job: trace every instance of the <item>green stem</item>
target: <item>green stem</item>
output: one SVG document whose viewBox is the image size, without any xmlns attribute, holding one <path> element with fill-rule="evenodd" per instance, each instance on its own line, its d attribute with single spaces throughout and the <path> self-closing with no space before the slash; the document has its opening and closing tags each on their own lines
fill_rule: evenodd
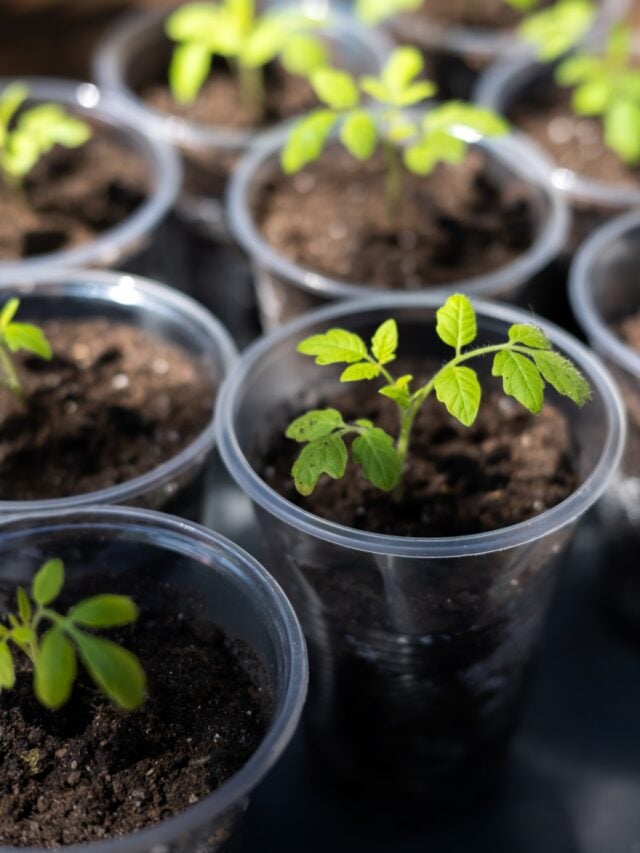
<svg viewBox="0 0 640 853">
<path fill-rule="evenodd" d="M 254 68 L 238 63 L 237 68 L 240 84 L 241 96 L 244 103 L 254 108 L 261 118 L 264 114 L 266 97 L 263 70 L 261 67 Z"/>
<path fill-rule="evenodd" d="M 10 357 L 3 346 L 0 346 L 0 367 L 6 376 L 0 382 L 20 400 L 22 400 L 23 396 L 22 386 L 13 365 Z"/>
<path fill-rule="evenodd" d="M 385 187 L 388 223 L 391 228 L 397 228 L 399 224 L 400 209 L 404 192 L 404 178 L 403 167 L 399 152 L 395 145 L 388 140 L 383 140 L 382 147 L 385 166 Z"/>
</svg>

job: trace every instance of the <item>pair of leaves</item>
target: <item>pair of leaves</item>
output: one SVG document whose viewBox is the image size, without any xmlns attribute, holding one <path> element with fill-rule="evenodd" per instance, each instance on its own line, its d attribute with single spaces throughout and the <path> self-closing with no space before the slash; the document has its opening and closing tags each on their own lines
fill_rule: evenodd
<svg viewBox="0 0 640 853">
<path fill-rule="evenodd" d="M 521 38 L 533 47 L 539 60 L 549 62 L 561 57 L 581 41 L 592 25 L 595 13 L 595 5 L 593 0 L 559 0 L 555 4 L 530 15 L 520 26 L 518 31 Z"/>
<path fill-rule="evenodd" d="M 40 328 L 32 324 L 13 322 L 21 303 L 16 297 L 7 301 L 0 312 L 0 368 L 3 373 L 1 383 L 19 398 L 22 394 L 22 387 L 13 365 L 10 353 L 14 353 L 23 350 L 31 353 L 49 361 L 52 357 L 51 347 Z"/>
<path fill-rule="evenodd" d="M 381 373 L 381 367 L 395 360 L 398 343 L 398 330 L 395 320 L 387 320 L 376 330 L 371 339 L 371 351 L 369 352 L 363 339 L 357 334 L 341 329 L 331 329 L 325 333 L 307 338 L 298 345 L 298 352 L 315 357 L 316 364 L 323 365 L 342 363 L 349 365 L 341 375 L 342 382 L 377 378 Z"/>
</svg>

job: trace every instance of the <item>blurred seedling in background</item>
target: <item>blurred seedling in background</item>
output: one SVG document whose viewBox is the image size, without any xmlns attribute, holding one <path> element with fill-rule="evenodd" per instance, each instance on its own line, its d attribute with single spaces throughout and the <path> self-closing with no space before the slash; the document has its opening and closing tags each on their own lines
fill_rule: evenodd
<svg viewBox="0 0 640 853">
<path fill-rule="evenodd" d="M 49 361 L 52 357 L 52 349 L 40 328 L 32 324 L 17 322 L 13 321 L 20 307 L 20 299 L 12 298 L 5 303 L 0 313 L 0 384 L 21 400 L 23 396 L 23 389 L 13 362 L 12 355 L 20 351 L 28 352 Z"/>
</svg>

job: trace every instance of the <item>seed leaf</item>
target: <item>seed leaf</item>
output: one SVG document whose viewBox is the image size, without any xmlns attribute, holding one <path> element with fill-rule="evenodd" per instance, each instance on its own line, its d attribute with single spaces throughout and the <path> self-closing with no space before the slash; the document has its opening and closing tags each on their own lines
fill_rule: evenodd
<svg viewBox="0 0 640 853">
<path fill-rule="evenodd" d="M 551 348 L 551 344 L 542 330 L 535 326 L 526 324 L 513 324 L 509 330 L 509 340 L 514 343 L 519 344 L 538 349 L 547 350 Z"/>
<path fill-rule="evenodd" d="M 22 349 L 37 355 L 46 360 L 52 359 L 52 350 L 41 329 L 34 325 L 23 323 L 12 323 L 4 330 L 4 335 L 7 345 L 12 352 L 16 352 Z"/>
<path fill-rule="evenodd" d="M 328 63 L 330 59 L 329 53 L 322 41 L 307 34 L 292 34 L 286 41 L 280 54 L 280 60 L 285 69 L 290 73 L 302 76 L 308 76 L 313 72 Z"/>
<path fill-rule="evenodd" d="M 341 375 L 340 382 L 348 382 L 364 380 L 370 380 L 376 378 L 380 375 L 380 366 L 368 362 L 360 362 L 362 363 L 353 364 L 346 368 Z"/>
<path fill-rule="evenodd" d="M 9 690 L 13 688 L 15 684 L 15 672 L 12 654 L 6 642 L 0 642 L 0 690 L 5 689 Z"/>
<path fill-rule="evenodd" d="M 353 78 L 348 72 L 330 68 L 320 68 L 311 76 L 311 83 L 318 98 L 333 110 L 347 110 L 356 107 L 359 101 L 359 93 Z"/>
<path fill-rule="evenodd" d="M 126 710 L 133 710 L 140 706 L 144 700 L 146 688 L 146 678 L 138 659 L 130 652 L 112 641 L 81 631 L 75 631 L 74 636 L 82 662 L 96 684 L 114 703 Z"/>
<path fill-rule="evenodd" d="M 314 441 L 330 434 L 336 429 L 344 426 L 343 419 L 338 410 L 331 408 L 320 410 L 312 410 L 294 420 L 287 429 L 286 437 L 301 443 Z"/>
<path fill-rule="evenodd" d="M 375 427 L 369 429 L 354 440 L 352 447 L 354 461 L 362 466 L 365 478 L 375 486 L 385 492 L 392 490 L 396 485 L 400 477 L 402 469 L 402 462 L 391 437 L 383 430 Z"/>
<path fill-rule="evenodd" d="M 449 366 L 440 372 L 435 383 L 436 398 L 445 405 L 448 412 L 465 426 L 469 427 L 473 424 L 477 416 L 481 399 L 481 389 L 477 375 L 473 369 L 463 366 Z"/>
<path fill-rule="evenodd" d="M 374 153 L 378 140 L 377 128 L 372 116 L 363 110 L 355 110 L 346 117 L 340 129 L 340 139 L 349 152 L 358 160 L 366 160 Z"/>
<path fill-rule="evenodd" d="M 35 576 L 32 582 L 32 597 L 35 602 L 42 606 L 46 606 L 52 603 L 58 596 L 64 583 L 64 565 L 62 560 L 56 558 L 46 561 L 38 571 Z"/>
<path fill-rule="evenodd" d="M 54 626 L 45 633 L 34 665 L 34 690 L 38 699 L 42 704 L 51 709 L 57 709 L 67 702 L 70 696 L 77 672 L 76 654 L 72 643 L 60 627 Z"/>
<path fill-rule="evenodd" d="M 320 156 L 337 121 L 337 114 L 330 110 L 320 109 L 311 113 L 296 123 L 288 137 L 281 156 L 281 164 L 285 174 L 291 174 L 297 172 L 309 163 L 314 161 Z"/>
<path fill-rule="evenodd" d="M 477 327 L 475 311 L 470 300 L 464 294 L 454 294 L 448 298 L 443 306 L 437 312 L 437 322 L 436 331 L 443 342 L 452 347 L 459 353 L 462 347 L 474 341 L 477 334 Z"/>
<path fill-rule="evenodd" d="M 371 350 L 372 354 L 377 361 L 383 365 L 395 360 L 398 343 L 398 328 L 395 320 L 389 319 L 382 324 L 376 331 L 373 336 L 371 343 Z"/>
<path fill-rule="evenodd" d="M 177 46 L 174 50 L 169 68 L 169 82 L 172 94 L 177 101 L 182 104 L 192 103 L 196 98 L 209 74 L 211 65 L 211 52 L 205 45 L 197 43 L 186 43 Z"/>
<path fill-rule="evenodd" d="M 581 407 L 592 398 L 591 389 L 587 381 L 573 363 L 555 351 L 536 351 L 531 354 L 539 370 L 545 380 L 560 394 L 569 398 L 577 405 Z"/>
<path fill-rule="evenodd" d="M 328 365 L 338 363 L 352 364 L 363 360 L 367 354 L 366 346 L 361 337 L 354 333 L 337 328 L 330 330 L 323 334 L 315 335 L 303 340 L 296 349 L 302 354 L 316 357 L 316 365 Z"/>
<path fill-rule="evenodd" d="M 503 377 L 503 387 L 505 394 L 513 397 L 527 409 L 535 414 L 540 412 L 543 402 L 545 384 L 537 367 L 527 357 L 509 350 L 502 350 L 496 354 L 493 362 L 492 375 Z"/>
<path fill-rule="evenodd" d="M 69 612 L 68 617 L 76 624 L 94 628 L 113 628 L 127 625 L 135 621 L 138 615 L 138 608 L 128 596 L 109 594 L 100 594 L 85 600 L 75 605 Z"/>
<path fill-rule="evenodd" d="M 341 436 L 333 434 L 310 442 L 303 449 L 293 466 L 292 473 L 296 488 L 300 494 L 307 496 L 313 492 L 321 475 L 325 474 L 334 479 L 340 479 L 345 473 L 348 456 L 345 444 Z"/>
<path fill-rule="evenodd" d="M 20 300 L 17 298 L 10 298 L 4 305 L 0 313 L 0 330 L 6 330 L 13 320 L 20 306 Z"/>
</svg>

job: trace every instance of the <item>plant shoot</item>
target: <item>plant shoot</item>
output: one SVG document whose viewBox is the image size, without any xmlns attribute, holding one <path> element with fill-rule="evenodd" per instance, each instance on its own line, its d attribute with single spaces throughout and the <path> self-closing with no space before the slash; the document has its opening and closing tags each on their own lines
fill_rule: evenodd
<svg viewBox="0 0 640 853">
<path fill-rule="evenodd" d="M 35 325 L 13 321 L 20 307 L 20 299 L 12 298 L 5 303 L 0 313 L 0 384 L 14 394 L 18 399 L 22 399 L 23 393 L 22 386 L 13 363 L 12 354 L 22 350 L 47 360 L 52 359 L 52 349 L 40 328 Z"/>
</svg>

